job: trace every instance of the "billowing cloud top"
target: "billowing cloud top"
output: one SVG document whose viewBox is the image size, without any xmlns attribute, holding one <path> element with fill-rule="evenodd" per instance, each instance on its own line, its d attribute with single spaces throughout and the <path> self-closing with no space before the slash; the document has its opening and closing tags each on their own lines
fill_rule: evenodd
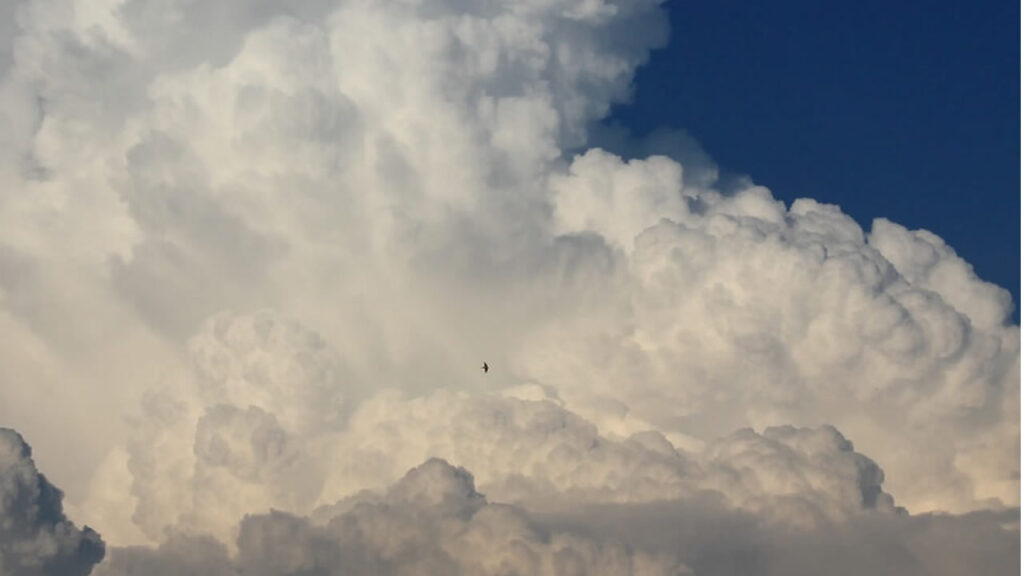
<svg viewBox="0 0 1024 576">
<path fill-rule="evenodd" d="M 449 573 L 727 573 L 713 549 L 790 559 L 804 539 L 844 550 L 882 545 L 861 535 L 882 530 L 907 550 L 901 574 L 949 569 L 932 551 L 974 529 L 992 535 L 987 552 L 967 541 L 961 555 L 1013 568 L 1007 516 L 1019 506 L 1020 330 L 1006 320 L 1013 306 L 1007 291 L 983 281 L 940 238 L 880 218 L 866 231 L 836 207 L 803 198 L 789 206 L 742 178 L 722 186 L 713 163 L 683 134 L 664 134 L 613 152 L 591 146 L 587 129 L 629 95 L 632 74 L 669 32 L 658 0 L 346 0 L 295 4 L 169 0 L 25 0 L 0 8 L 0 270 L 0 420 L 32 439 L 40 465 L 67 493 L 69 515 L 98 529 L 115 547 L 101 568 L 109 573 L 327 573 L 352 554 L 380 570 Z M 743 540 L 698 538 L 689 514 Z M 603 521 L 612 510 L 631 520 L 625 532 Z"/>
</svg>

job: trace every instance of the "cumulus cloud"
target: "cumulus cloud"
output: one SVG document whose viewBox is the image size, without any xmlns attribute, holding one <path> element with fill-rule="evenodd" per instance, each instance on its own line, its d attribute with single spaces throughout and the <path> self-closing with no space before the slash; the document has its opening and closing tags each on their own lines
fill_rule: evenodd
<svg viewBox="0 0 1024 576">
<path fill-rule="evenodd" d="M 63 494 L 36 469 L 29 446 L 16 431 L 0 427 L 0 573 L 16 576 L 73 575 L 87 575 L 104 556 L 104 543 L 98 534 L 87 526 L 79 529 L 65 517 L 62 505 Z"/>
<path fill-rule="evenodd" d="M 676 445 L 655 429 L 624 436 L 608 435 L 534 385 L 490 395 L 442 389 L 425 396 L 409 396 L 397 390 L 386 390 L 364 401 L 340 423 L 309 418 L 303 424 L 291 423 L 254 404 L 268 384 L 265 362 L 268 339 L 250 340 L 211 363 L 205 347 L 194 345 L 196 375 L 183 391 L 164 390 L 151 393 L 144 401 L 136 441 L 129 445 L 127 462 L 111 462 L 128 468 L 135 503 L 130 518 L 111 519 L 110 530 L 130 533 L 129 522 L 157 541 L 167 532 L 208 533 L 230 542 L 237 522 L 246 512 L 274 509 L 301 515 L 348 496 L 395 482 L 410 468 L 429 458 L 443 458 L 476 471 L 484 490 L 499 500 L 540 509 L 605 502 L 648 502 L 712 491 L 733 507 L 754 511 L 782 524 L 807 525 L 868 510 L 895 511 L 892 497 L 882 490 L 883 471 L 833 428 L 770 428 L 760 435 L 749 428 L 691 451 Z M 281 415 L 308 404 L 304 391 L 318 392 L 322 371 L 314 371 L 315 379 L 291 378 L 292 390 L 271 404 Z M 277 367 L 320 349 L 320 340 L 311 336 L 294 340 L 285 354 L 275 340 Z M 263 312 L 256 316 L 264 334 L 306 333 L 301 328 Z M 207 325 L 207 330 L 248 331 L 255 318 L 236 315 Z M 189 385 L 203 390 L 236 387 L 234 403 L 222 394 L 192 396 L 187 392 Z M 237 368 L 242 359 L 253 362 L 251 372 Z M 211 379 L 211 366 L 222 367 L 217 379 Z M 193 341 L 204 342 L 209 332 Z"/>
<path fill-rule="evenodd" d="M 363 491 L 303 517 L 278 511 L 247 515 L 240 521 L 232 547 L 207 535 L 174 532 L 157 547 L 115 547 L 94 573 L 100 576 L 197 573 L 223 575 L 346 574 L 675 574 L 860 574 L 963 574 L 981 570 L 988 574 L 1013 574 L 1019 572 L 1019 510 L 975 513 L 962 516 L 911 516 L 886 509 L 877 488 L 881 473 L 871 461 L 859 455 L 848 459 L 858 471 L 860 490 L 855 498 L 863 513 L 820 519 L 810 526 L 767 521 L 760 508 L 735 507 L 712 491 L 700 491 L 671 501 L 581 504 L 535 513 L 514 505 L 492 503 L 477 490 L 471 473 L 435 457 L 413 468 L 384 492 Z M 811 474 L 778 465 L 794 457 L 775 458 L 780 451 L 808 454 L 826 462 L 820 469 L 835 467 L 833 455 L 851 452 L 849 444 L 834 429 L 800 430 L 790 428 L 769 430 L 763 438 L 747 430 L 722 441 L 709 458 L 717 468 L 732 460 L 728 474 L 763 487 L 750 490 L 790 497 L 816 491 L 815 484 L 836 482 L 826 474 Z M 12 572 L 16 574 L 87 574 L 95 557 L 79 572 L 66 565 L 51 571 Z"/>
<path fill-rule="evenodd" d="M 103 569 L 115 573 L 246 573 L 331 570 L 348 554 L 391 570 L 559 573 L 671 573 L 686 564 L 699 573 L 755 573 L 751 563 L 723 564 L 726 557 L 775 559 L 762 573 L 793 569 L 800 550 L 880 550 L 879 530 L 900 542 L 904 573 L 959 566 L 935 561 L 971 528 L 992 535 L 993 546 L 962 539 L 964 556 L 1007 566 L 1005 514 L 1019 506 L 1020 330 L 1007 321 L 1013 305 L 1007 291 L 985 282 L 940 238 L 880 218 L 866 231 L 839 208 L 803 198 L 788 206 L 746 178 L 721 178 L 712 160 L 684 133 L 657 132 L 641 140 L 593 124 L 629 97 L 632 74 L 668 36 L 659 0 L 348 0 L 287 6 L 258 2 L 197 3 L 184 0 L 23 0 L 0 10 L 0 243 L 0 420 L 32 438 L 40 466 L 68 492 L 67 509 L 116 545 Z M 698 533 L 697 522 L 738 527 L 716 543 Z M 600 520 L 610 509 L 632 518 L 619 532 Z"/>
<path fill-rule="evenodd" d="M 730 195 L 685 185 L 685 170 L 665 158 L 626 161 L 603 152 L 591 151 L 573 161 L 568 174 L 554 179 L 556 224 L 567 233 L 595 231 L 628 253 L 630 281 L 620 295 L 625 312 L 595 324 L 586 319 L 551 326 L 518 357 L 536 379 L 556 387 L 571 406 L 594 419 L 618 420 L 625 413 L 664 429 L 707 439 L 744 425 L 833 424 L 852 436 L 890 470 L 893 490 L 914 508 L 968 509 L 996 499 L 1011 505 L 1018 501 L 1017 452 L 1019 428 L 1019 328 L 1005 323 L 1011 309 L 1007 291 L 979 280 L 962 259 L 928 232 L 912 232 L 879 219 L 868 234 L 837 208 L 804 198 L 786 207 L 763 188 L 750 187 Z M 1006 452 L 997 460 L 989 450 L 995 437 Z M 890 455 L 892 435 L 899 436 L 901 447 Z M 933 470 L 927 481 L 913 471 Z"/>
<path fill-rule="evenodd" d="M 640 553 L 614 541 L 593 539 L 564 532 L 551 532 L 536 524 L 522 509 L 490 503 L 476 491 L 472 476 L 465 470 L 433 458 L 411 470 L 384 494 L 360 494 L 319 512 L 320 522 L 279 512 L 247 516 L 238 528 L 237 555 L 230 558 L 224 545 L 203 537 L 175 537 L 155 549 L 135 548 L 113 550 L 111 560 L 100 568 L 98 575 L 175 574 L 189 571 L 207 574 L 281 575 L 292 574 L 534 574 L 541 575 L 594 574 L 655 576 L 690 574 L 690 570 L 667 554 Z"/>
<path fill-rule="evenodd" d="M 349 431 L 339 439 L 333 452 L 344 457 L 333 472 L 337 478 L 327 486 L 344 486 L 344 481 L 359 483 L 343 489 L 348 491 L 389 481 L 417 462 L 434 455 L 481 472 L 477 476 L 484 490 L 494 498 L 545 508 L 601 502 L 646 502 L 685 497 L 701 492 L 713 492 L 736 508 L 754 510 L 781 523 L 809 525 L 821 518 L 839 518 L 865 510 L 895 510 L 891 496 L 882 491 L 883 472 L 872 460 L 854 451 L 852 444 L 833 428 L 806 429 L 770 428 L 762 435 L 748 429 L 717 440 L 698 452 L 674 446 L 662 433 L 649 430 L 623 438 L 602 435 L 594 424 L 548 400 L 526 400 L 441 391 L 433 395 L 409 400 L 387 393 L 367 402 L 352 418 Z"/>
</svg>

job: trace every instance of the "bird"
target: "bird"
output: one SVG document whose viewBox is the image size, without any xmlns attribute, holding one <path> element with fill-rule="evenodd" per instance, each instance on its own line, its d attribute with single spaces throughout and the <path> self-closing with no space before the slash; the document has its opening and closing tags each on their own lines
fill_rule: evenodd
<svg viewBox="0 0 1024 576">
<path fill-rule="evenodd" d="M 488 364 L 485 362 L 482 363 L 481 369 L 485 374 L 488 372 L 489 368 Z"/>
</svg>

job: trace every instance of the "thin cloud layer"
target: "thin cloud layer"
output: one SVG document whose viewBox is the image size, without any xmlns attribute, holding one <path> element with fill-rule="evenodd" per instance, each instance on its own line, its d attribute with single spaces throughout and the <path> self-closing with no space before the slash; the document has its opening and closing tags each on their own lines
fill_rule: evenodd
<svg viewBox="0 0 1024 576">
<path fill-rule="evenodd" d="M 295 7 L 237 1 L 201 4 L 181 0 L 25 0 L 0 12 L 0 247 L 0 420 L 32 439 L 40 465 L 66 492 L 69 515 L 98 528 L 113 548 L 102 568 L 112 574 L 337 571 L 348 554 L 390 571 L 608 573 L 759 573 L 723 558 L 753 554 L 794 570 L 801 545 L 878 551 L 872 530 L 890 531 L 908 559 L 904 573 L 927 569 L 970 526 L 992 535 L 998 546 L 964 540 L 963 555 L 1011 567 L 1004 514 L 1019 507 L 1020 331 L 1007 320 L 1013 304 L 1005 290 L 985 282 L 939 238 L 880 218 L 866 231 L 838 208 L 804 198 L 787 206 L 745 178 L 720 179 L 714 163 L 685 135 L 661 132 L 639 142 L 593 125 L 629 95 L 633 73 L 668 36 L 658 0 L 376 1 L 307 2 Z M 713 543 L 690 529 L 690 512 L 713 525 L 743 527 Z M 609 509 L 631 517 L 620 533 L 600 521 Z M 671 524 L 680 527 L 676 541 L 657 538 Z M 423 509 L 433 497 L 461 504 Z"/>
</svg>

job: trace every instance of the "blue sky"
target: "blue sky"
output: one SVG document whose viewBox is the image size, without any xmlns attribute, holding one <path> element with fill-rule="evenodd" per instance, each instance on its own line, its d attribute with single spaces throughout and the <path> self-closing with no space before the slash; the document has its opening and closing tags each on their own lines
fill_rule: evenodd
<svg viewBox="0 0 1024 576">
<path fill-rule="evenodd" d="M 672 40 L 637 76 L 634 103 L 617 107 L 611 119 L 640 134 L 665 126 L 688 130 L 726 172 L 747 174 L 787 202 L 802 196 L 837 204 L 867 228 L 874 217 L 885 217 L 911 228 L 925 228 L 938 234 L 975 268 L 980 277 L 1011 290 L 1016 304 L 1015 320 L 1019 322 L 1020 290 L 1020 67 L 1019 4 L 1015 2 L 822 2 L 794 1 L 763 3 L 724 0 L 669 3 Z"/>
</svg>

